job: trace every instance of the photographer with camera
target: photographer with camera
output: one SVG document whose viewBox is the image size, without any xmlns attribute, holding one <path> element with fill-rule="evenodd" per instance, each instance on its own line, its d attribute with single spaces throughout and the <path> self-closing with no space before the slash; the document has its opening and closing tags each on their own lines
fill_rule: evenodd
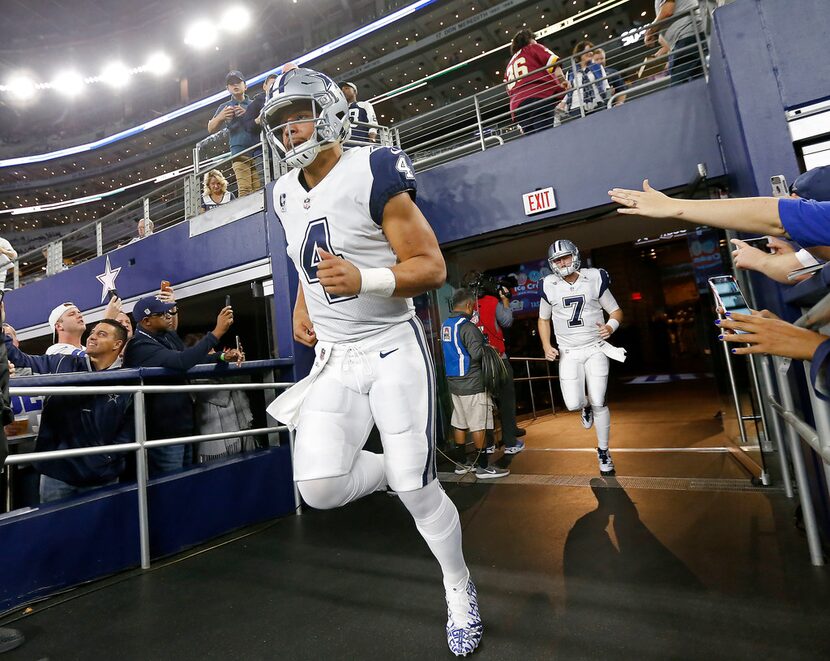
<svg viewBox="0 0 830 661">
<path fill-rule="evenodd" d="M 503 329 L 511 327 L 513 322 L 513 315 L 510 305 L 510 288 L 517 286 L 515 279 L 496 280 L 479 272 L 473 272 L 465 278 L 466 286 L 474 292 L 477 301 L 473 321 L 483 333 L 488 342 L 501 356 L 507 375 L 495 396 L 498 405 L 502 431 L 502 439 L 506 454 L 515 454 L 524 450 L 525 444 L 516 438 L 525 435 L 525 430 L 517 427 L 516 420 L 516 401 L 513 370 L 505 350 L 505 341 Z"/>
</svg>

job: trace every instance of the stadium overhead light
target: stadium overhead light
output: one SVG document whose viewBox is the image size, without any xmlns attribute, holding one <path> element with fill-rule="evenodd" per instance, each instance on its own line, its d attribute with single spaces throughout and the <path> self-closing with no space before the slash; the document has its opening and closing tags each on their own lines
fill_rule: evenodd
<svg viewBox="0 0 830 661">
<path fill-rule="evenodd" d="M 78 73 L 71 71 L 65 71 L 56 75 L 50 84 L 52 89 L 66 96 L 73 97 L 83 92 L 84 88 L 84 80 Z"/>
<path fill-rule="evenodd" d="M 32 79 L 24 75 L 15 75 L 7 83 L 7 89 L 16 100 L 26 101 L 32 98 L 36 93 L 35 83 Z"/>
<path fill-rule="evenodd" d="M 204 49 L 213 45 L 217 39 L 217 31 L 213 24 L 206 20 L 199 20 L 191 25 L 186 31 L 184 39 L 184 43 L 196 49 Z"/>
<path fill-rule="evenodd" d="M 246 29 L 251 24 L 251 16 L 249 11 L 243 6 L 236 5 L 231 7 L 224 11 L 221 17 L 221 25 L 223 30 L 232 33 L 237 33 Z"/>
<path fill-rule="evenodd" d="M 113 87 L 118 88 L 124 87 L 129 83 L 131 72 L 122 62 L 113 62 L 106 66 L 103 70 L 100 76 L 101 81 Z"/>
<path fill-rule="evenodd" d="M 156 75 L 162 75 L 167 73 L 171 70 L 172 62 L 170 58 L 163 52 L 156 52 L 148 57 L 147 61 L 144 67 L 145 70 Z"/>
</svg>

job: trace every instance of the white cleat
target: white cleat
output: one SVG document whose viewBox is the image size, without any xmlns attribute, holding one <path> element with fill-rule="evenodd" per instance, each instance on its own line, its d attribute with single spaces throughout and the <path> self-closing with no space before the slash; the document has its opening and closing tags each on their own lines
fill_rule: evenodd
<svg viewBox="0 0 830 661">
<path fill-rule="evenodd" d="M 472 580 L 468 577 L 465 588 L 447 590 L 446 597 L 448 612 L 448 618 L 446 628 L 447 640 L 450 651 L 456 656 L 466 656 L 475 651 L 481 641 L 483 630 L 483 626 L 479 612 L 476 589 Z"/>
<path fill-rule="evenodd" d="M 599 467 L 601 475 L 606 476 L 611 476 L 615 475 L 615 467 L 609 451 L 597 448 Z"/>
<path fill-rule="evenodd" d="M 588 405 L 581 410 L 581 419 L 584 429 L 590 429 L 593 425 L 594 418 L 593 411 L 590 405 Z"/>
</svg>

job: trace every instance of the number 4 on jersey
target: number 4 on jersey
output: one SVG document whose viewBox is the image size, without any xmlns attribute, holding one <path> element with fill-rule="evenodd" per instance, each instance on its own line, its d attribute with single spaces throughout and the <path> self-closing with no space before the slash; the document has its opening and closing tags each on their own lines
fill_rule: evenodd
<svg viewBox="0 0 830 661">
<path fill-rule="evenodd" d="M 398 158 L 396 164 L 396 170 L 404 175 L 408 179 L 415 179 L 415 175 L 412 168 L 407 159 L 405 155 L 401 154 Z"/>
<path fill-rule="evenodd" d="M 328 223 L 326 217 L 309 222 L 301 248 L 301 257 L 302 269 L 308 283 L 313 284 L 320 283 L 317 272 L 319 264 L 322 260 L 317 249 L 322 249 L 328 253 L 336 255 L 331 243 Z M 340 302 L 357 298 L 354 296 L 332 295 L 325 291 L 327 299 L 330 303 Z"/>
</svg>

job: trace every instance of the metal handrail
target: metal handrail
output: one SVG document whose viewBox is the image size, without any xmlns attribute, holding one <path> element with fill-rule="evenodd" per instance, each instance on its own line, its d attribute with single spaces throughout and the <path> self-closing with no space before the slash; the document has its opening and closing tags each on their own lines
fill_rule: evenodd
<svg viewBox="0 0 830 661">
<path fill-rule="evenodd" d="M 293 454 L 294 433 L 285 426 L 277 426 L 154 440 L 146 439 L 145 394 L 184 392 L 200 392 L 238 390 L 284 390 L 295 384 L 288 382 L 275 382 L 271 383 L 169 385 L 80 386 L 32 387 L 10 387 L 10 396 L 26 395 L 31 396 L 91 395 L 112 394 L 134 394 L 135 442 L 122 444 L 18 454 L 9 456 L 4 463 L 12 465 L 102 454 L 136 452 L 136 461 L 140 556 L 142 569 L 150 568 L 149 523 L 147 496 L 148 469 L 146 450 L 152 448 L 242 436 L 260 436 L 285 431 L 289 431 L 289 445 Z M 294 489 L 296 510 L 299 514 L 300 501 L 296 483 Z"/>
<path fill-rule="evenodd" d="M 527 377 L 522 377 L 514 378 L 514 382 L 527 382 L 530 394 L 532 414 L 535 421 L 538 418 L 535 403 L 532 382 L 536 380 L 547 380 L 551 405 L 551 413 L 555 415 L 555 409 L 552 384 L 552 381 L 559 379 L 558 375 L 555 376 L 550 374 L 550 362 L 546 358 L 530 357 L 507 357 L 511 361 L 523 361 L 525 364 Z M 546 375 L 542 376 L 532 377 L 530 371 L 530 362 L 541 362 L 546 362 Z"/>
</svg>

